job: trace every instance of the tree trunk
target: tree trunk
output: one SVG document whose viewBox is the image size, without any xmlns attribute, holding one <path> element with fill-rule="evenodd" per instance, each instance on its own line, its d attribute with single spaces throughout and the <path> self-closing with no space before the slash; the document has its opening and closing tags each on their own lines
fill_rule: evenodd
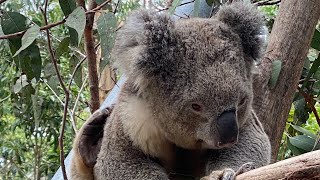
<svg viewBox="0 0 320 180">
<path fill-rule="evenodd" d="M 283 132 L 288 115 L 303 67 L 305 59 L 307 56 L 314 30 L 320 16 L 320 0 L 282 0 L 279 11 L 270 36 L 268 46 L 264 57 L 258 67 L 261 73 L 254 78 L 254 93 L 255 97 L 253 106 L 257 114 L 264 126 L 266 132 L 270 138 L 272 147 L 272 158 L 273 162 L 276 160 Z M 282 68 L 274 89 L 267 85 L 270 77 L 272 62 L 276 60 L 282 61 Z"/>
<path fill-rule="evenodd" d="M 236 180 L 273 180 L 284 179 L 289 180 L 303 179 L 308 180 L 315 179 L 320 179 L 320 150 L 311 152 L 298 156 L 278 162 L 277 163 L 255 169 L 239 175 L 236 178 Z"/>
<path fill-rule="evenodd" d="M 89 13 L 86 18 L 86 24 L 84 32 L 84 34 L 85 50 L 87 55 L 88 67 L 90 94 L 91 98 L 90 99 L 90 108 L 92 113 L 98 109 L 99 109 L 100 105 L 99 100 L 99 91 L 98 86 L 99 86 L 97 69 L 97 65 L 96 52 L 94 43 L 93 30 L 94 17 L 95 13 Z M 90 0 L 89 3 L 89 10 L 90 10 L 94 9 L 97 5 L 95 1 L 96 0 Z"/>
</svg>

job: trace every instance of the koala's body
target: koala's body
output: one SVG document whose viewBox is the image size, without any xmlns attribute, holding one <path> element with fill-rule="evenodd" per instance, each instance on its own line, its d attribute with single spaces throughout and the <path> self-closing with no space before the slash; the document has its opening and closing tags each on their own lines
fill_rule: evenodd
<svg viewBox="0 0 320 180">
<path fill-rule="evenodd" d="M 118 33 L 113 53 L 114 65 L 124 72 L 128 78 L 122 88 L 117 102 L 104 128 L 102 141 L 96 161 L 91 168 L 92 178 L 104 180 L 125 179 L 125 180 L 142 179 L 154 180 L 183 179 L 218 179 L 222 177 L 231 180 L 236 171 L 246 163 L 251 163 L 255 168 L 269 163 L 270 157 L 270 145 L 269 140 L 252 109 L 252 69 L 254 65 L 254 60 L 259 58 L 263 41 L 258 37 L 264 24 L 262 17 L 252 5 L 240 2 L 222 7 L 216 16 L 210 19 L 203 19 L 193 18 L 174 22 L 166 15 L 142 11 L 137 11 L 132 14 Z M 81 179 L 81 170 L 76 167 L 79 160 L 73 159 L 73 179 Z M 74 149 L 81 148 L 78 143 Z"/>
</svg>

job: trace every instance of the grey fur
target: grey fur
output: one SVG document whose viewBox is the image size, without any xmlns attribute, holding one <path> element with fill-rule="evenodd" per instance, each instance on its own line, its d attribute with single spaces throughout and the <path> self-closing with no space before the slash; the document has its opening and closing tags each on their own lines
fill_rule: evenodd
<svg viewBox="0 0 320 180">
<path fill-rule="evenodd" d="M 254 58 L 259 58 L 262 42 L 255 37 L 260 34 L 259 30 L 263 24 L 261 16 L 252 5 L 239 2 L 222 8 L 216 17 L 209 19 L 200 19 L 196 18 L 174 22 L 166 15 L 141 10 L 132 13 L 125 26 L 119 31 L 113 53 L 114 64 L 127 75 L 128 79 L 122 89 L 117 103 L 105 128 L 101 148 L 94 170 L 95 179 L 175 179 L 177 173 L 198 178 L 206 176 L 215 171 L 231 168 L 235 171 L 245 163 L 252 162 L 257 167 L 270 163 L 270 142 L 252 109 L 252 68 Z M 239 130 L 238 142 L 234 145 L 228 143 L 225 148 L 218 145 L 219 139 L 216 122 L 222 112 L 235 108 Z M 204 108 L 201 112 L 195 112 L 191 107 L 192 102 L 199 104 Z"/>
</svg>

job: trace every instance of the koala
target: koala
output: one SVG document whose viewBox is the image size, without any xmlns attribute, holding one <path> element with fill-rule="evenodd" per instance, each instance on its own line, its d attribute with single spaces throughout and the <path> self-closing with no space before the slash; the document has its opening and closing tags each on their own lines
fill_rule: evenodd
<svg viewBox="0 0 320 180">
<path fill-rule="evenodd" d="M 82 130 L 78 135 L 74 148 L 76 152 L 72 162 L 72 179 L 84 179 L 111 180 L 115 179 L 136 180 L 202 179 L 203 180 L 232 179 L 246 167 L 254 168 L 266 165 L 270 162 L 270 144 L 269 140 L 252 108 L 253 91 L 252 86 L 252 76 L 255 60 L 260 58 L 263 41 L 260 37 L 264 24 L 263 18 L 253 5 L 241 1 L 222 6 L 217 14 L 209 19 L 192 18 L 184 20 L 174 21 L 167 15 L 143 10 L 134 11 L 117 35 L 115 44 L 112 54 L 114 67 L 125 73 L 127 78 L 125 83 L 121 88 L 120 94 L 111 114 L 107 111 L 98 111 L 88 121 L 97 120 L 103 128 L 96 132 L 104 136 L 98 136 L 93 132 L 92 143 L 87 137 L 85 142 L 81 144 Z"/>
</svg>

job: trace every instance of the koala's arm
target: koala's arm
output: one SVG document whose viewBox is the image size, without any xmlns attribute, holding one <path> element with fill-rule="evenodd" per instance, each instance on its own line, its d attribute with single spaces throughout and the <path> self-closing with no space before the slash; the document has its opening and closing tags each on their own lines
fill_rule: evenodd
<svg viewBox="0 0 320 180">
<path fill-rule="evenodd" d="M 266 165 L 270 162 L 271 152 L 271 147 L 270 142 L 268 137 L 264 131 L 262 125 L 259 121 L 253 111 L 251 117 L 246 123 L 240 131 L 238 143 L 231 147 L 227 149 L 223 149 L 212 152 L 209 159 L 206 169 L 206 175 L 208 175 L 213 171 L 220 171 L 225 169 L 230 168 L 236 171 L 243 165 L 247 163 L 252 163 L 251 168 L 255 168 L 260 167 Z"/>
<path fill-rule="evenodd" d="M 72 180 L 94 180 L 93 173 L 93 167 L 96 162 L 98 152 L 100 151 L 102 137 L 105 124 L 113 108 L 114 107 L 107 107 L 106 109 L 98 110 L 92 114 L 89 118 L 83 125 L 77 134 L 73 144 L 73 156 L 71 162 L 71 168 L 70 172 Z"/>
<path fill-rule="evenodd" d="M 163 167 L 152 158 L 146 155 L 138 148 L 133 145 L 127 134 L 124 133 L 122 125 L 120 120 L 116 117 L 118 113 L 114 112 L 112 115 L 110 120 L 111 122 L 107 124 L 104 130 L 104 137 L 102 143 L 101 149 L 98 155 L 97 162 L 94 168 L 94 175 L 95 179 L 100 180 L 113 180 L 117 179 L 136 180 L 169 180 L 168 176 L 165 171 Z"/>
</svg>

